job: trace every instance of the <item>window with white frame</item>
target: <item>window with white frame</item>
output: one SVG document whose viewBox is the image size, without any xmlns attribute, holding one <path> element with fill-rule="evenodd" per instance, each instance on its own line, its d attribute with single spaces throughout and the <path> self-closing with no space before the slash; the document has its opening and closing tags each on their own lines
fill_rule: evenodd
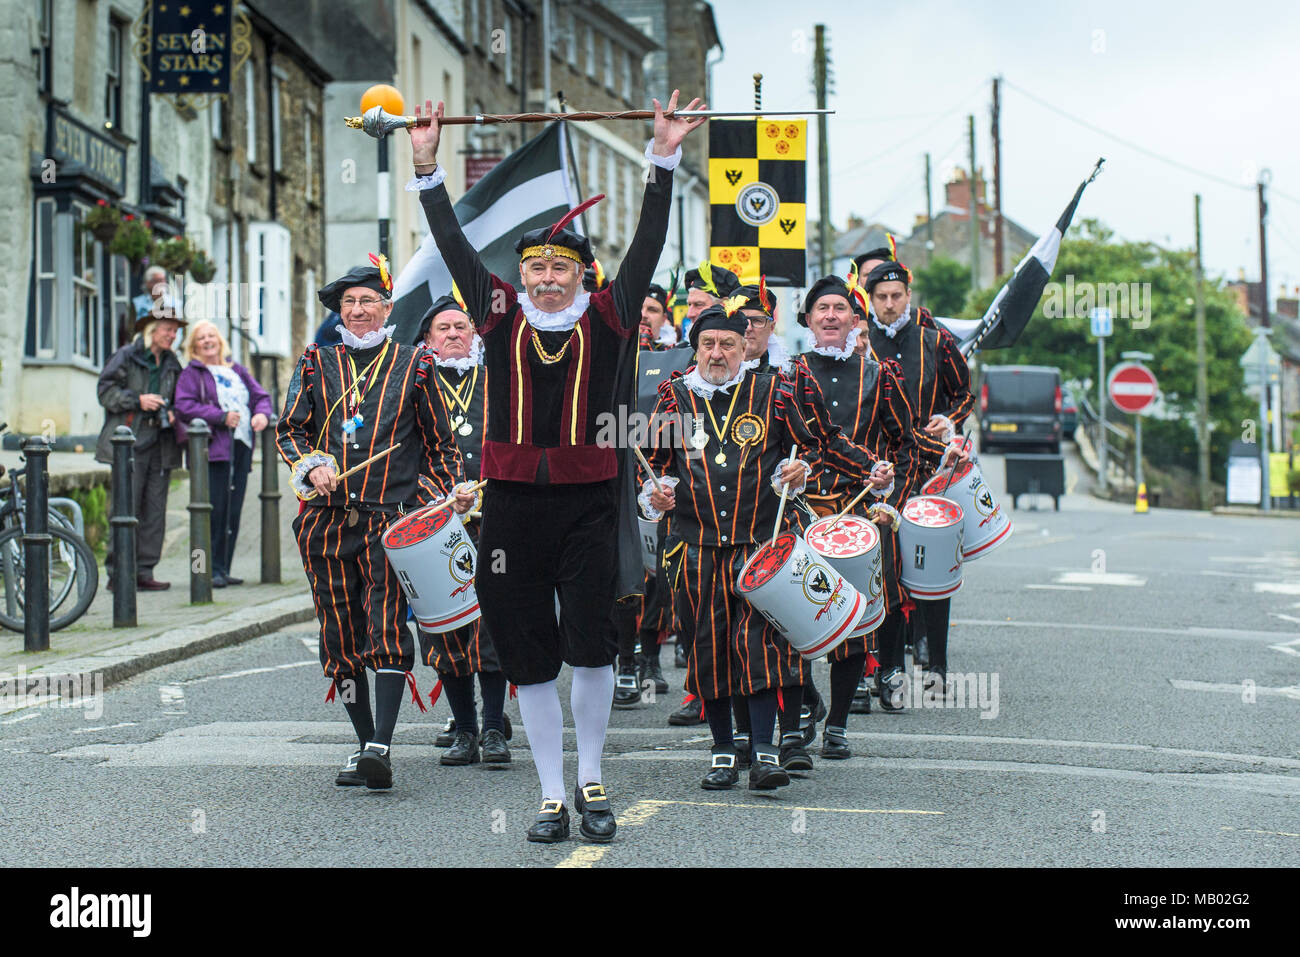
<svg viewBox="0 0 1300 957">
<path fill-rule="evenodd" d="M 80 204 L 74 204 L 72 209 L 73 237 L 72 283 L 73 293 L 73 355 L 95 363 L 99 357 L 99 245 L 90 231 L 80 226 L 89 208 Z"/>
<path fill-rule="evenodd" d="M 55 358 L 56 281 L 55 270 L 55 200 L 49 197 L 36 200 L 35 231 L 34 249 L 35 253 L 35 332 L 34 355 L 39 358 Z"/>
<path fill-rule="evenodd" d="M 274 69 L 271 76 L 270 95 L 270 105 L 272 140 L 272 168 L 278 172 L 282 170 L 282 151 L 281 147 L 283 138 L 280 97 L 281 91 L 281 78 L 280 71 Z"/>
<path fill-rule="evenodd" d="M 576 71 L 578 67 L 579 29 L 579 22 L 576 14 L 571 13 L 568 18 L 567 28 L 564 33 L 567 61 Z"/>
<path fill-rule="evenodd" d="M 616 84 L 614 67 L 615 47 L 614 40 L 607 36 L 603 38 L 604 42 L 604 55 L 603 59 L 604 75 L 604 84 L 607 89 L 611 90 L 615 89 Z"/>
<path fill-rule="evenodd" d="M 516 81 L 513 36 L 513 15 L 507 12 L 504 18 L 503 25 L 504 33 L 503 37 L 504 43 L 504 73 L 506 83 L 513 87 Z"/>
<path fill-rule="evenodd" d="M 588 160 L 587 164 L 588 176 L 585 185 L 589 196 L 594 195 L 601 192 L 599 178 L 601 170 L 600 161 L 600 146 L 593 137 L 588 142 Z M 603 215 L 602 204 L 596 204 L 584 217 L 587 229 L 596 236 L 600 236 L 602 232 L 599 226 L 599 219 Z"/>
<path fill-rule="evenodd" d="M 302 114 L 303 118 L 303 146 L 305 167 L 304 172 L 304 196 L 310 203 L 314 196 L 314 136 L 313 132 L 317 119 L 317 115 L 313 105 L 308 107 Z"/>
<path fill-rule="evenodd" d="M 226 96 L 218 95 L 213 95 L 211 110 L 211 134 L 213 139 L 219 143 L 226 144 L 229 138 L 228 124 L 229 120 L 229 110 Z"/>
<path fill-rule="evenodd" d="M 134 314 L 130 293 L 130 269 L 128 259 L 119 255 L 108 255 L 110 275 L 108 305 L 103 323 L 104 333 L 104 360 L 120 346 L 117 337 L 120 320 L 124 315 L 133 322 Z"/>
<path fill-rule="evenodd" d="M 292 330 L 291 295 L 292 267 L 290 234 L 287 228 L 276 222 L 261 221 L 249 223 L 247 244 L 249 305 L 249 326 L 263 353 L 284 356 L 289 356 Z"/>
<path fill-rule="evenodd" d="M 596 54 L 595 43 L 596 39 L 594 27 L 587 25 L 585 27 L 585 57 L 586 71 L 587 75 L 594 78 L 596 74 Z"/>
<path fill-rule="evenodd" d="M 105 90 L 105 124 L 120 131 L 122 123 L 122 95 L 124 38 L 127 30 L 126 22 L 115 16 L 110 16 L 108 30 L 107 55 L 107 68 Z"/>
<path fill-rule="evenodd" d="M 244 70 L 246 137 L 247 162 L 251 164 L 256 163 L 258 156 L 257 144 L 258 134 L 258 114 L 256 106 L 255 72 L 254 61 L 250 58 L 245 64 Z"/>
<path fill-rule="evenodd" d="M 606 218 L 606 231 L 608 243 L 621 247 L 625 239 L 618 236 L 619 218 L 617 214 L 618 204 L 618 197 L 617 158 L 613 149 L 605 149 L 605 190 L 611 194 L 603 205 L 607 205 Z"/>
<path fill-rule="evenodd" d="M 624 243 L 630 243 L 635 230 L 636 170 L 632 164 L 625 160 L 621 165 L 622 170 L 624 238 Z"/>
<path fill-rule="evenodd" d="M 633 96 L 633 66 L 634 54 L 630 51 L 624 51 L 621 60 L 621 96 L 625 101 L 632 102 Z"/>
</svg>

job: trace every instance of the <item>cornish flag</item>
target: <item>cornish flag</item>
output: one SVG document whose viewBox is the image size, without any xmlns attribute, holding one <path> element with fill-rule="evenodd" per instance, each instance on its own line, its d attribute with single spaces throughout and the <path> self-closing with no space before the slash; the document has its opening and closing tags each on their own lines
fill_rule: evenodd
<svg viewBox="0 0 1300 957">
<path fill-rule="evenodd" d="M 552 123 L 541 134 L 524 144 L 485 175 L 453 207 L 466 236 L 490 272 L 509 281 L 518 276 L 518 257 L 513 247 L 522 232 L 554 223 L 577 203 L 564 160 L 566 148 L 564 123 Z M 393 337 L 399 342 L 412 343 L 422 317 L 433 301 L 451 291 L 451 277 L 431 235 L 426 235 L 419 248 L 394 280 L 394 309 L 390 321 L 398 325 Z"/>
<path fill-rule="evenodd" d="M 995 297 L 979 324 L 962 343 L 961 351 L 968 357 L 976 351 L 1011 347 L 1027 324 L 1040 299 L 1056 263 L 1063 235 L 1068 229 L 1085 187 L 1099 174 L 1103 160 L 1099 160 L 1091 175 L 1079 186 L 1070 202 L 1053 228 L 1041 236 L 1017 266 L 1013 275 Z"/>
</svg>

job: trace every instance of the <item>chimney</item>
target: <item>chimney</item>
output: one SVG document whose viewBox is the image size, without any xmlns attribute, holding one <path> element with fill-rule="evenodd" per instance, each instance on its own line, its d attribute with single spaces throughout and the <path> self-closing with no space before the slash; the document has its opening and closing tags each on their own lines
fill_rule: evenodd
<svg viewBox="0 0 1300 957">
<path fill-rule="evenodd" d="M 956 167 L 953 173 L 953 177 L 945 186 L 945 203 L 950 209 L 962 211 L 951 215 L 955 221 L 965 221 L 969 218 L 970 196 L 970 181 L 967 173 L 962 167 Z M 988 211 L 985 201 L 985 182 L 982 168 L 978 168 L 976 176 L 976 197 L 983 217 Z"/>
</svg>

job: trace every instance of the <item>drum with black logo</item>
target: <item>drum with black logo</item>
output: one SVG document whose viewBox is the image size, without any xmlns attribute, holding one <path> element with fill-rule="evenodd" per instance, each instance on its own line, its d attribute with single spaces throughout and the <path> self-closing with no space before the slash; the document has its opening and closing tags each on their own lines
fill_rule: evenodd
<svg viewBox="0 0 1300 957">
<path fill-rule="evenodd" d="M 962 554 L 964 523 L 963 509 L 957 502 L 935 495 L 923 495 L 909 498 L 902 509 L 898 537 L 900 560 L 899 581 L 915 599 L 932 600 L 948 597 L 960 590 L 963 581 Z"/>
<path fill-rule="evenodd" d="M 638 513 L 638 522 L 641 544 L 640 551 L 644 568 L 649 572 L 654 573 L 657 568 L 658 521 L 648 519 Z"/>
<path fill-rule="evenodd" d="M 777 536 L 774 543 L 761 546 L 742 567 L 735 590 L 756 608 L 804 659 L 814 659 L 827 654 L 851 635 L 862 616 L 864 599 L 854 586 L 814 552 L 794 533 L 786 532 Z"/>
<path fill-rule="evenodd" d="M 880 536 L 875 524 L 867 518 L 846 514 L 837 521 L 834 516 L 828 516 L 809 525 L 804 534 L 805 542 L 812 551 L 825 560 L 839 573 L 849 580 L 864 598 L 864 609 L 861 617 L 851 633 L 852 638 L 868 634 L 879 626 L 886 614 L 882 578 L 882 562 Z"/>
<path fill-rule="evenodd" d="M 961 505 L 964 512 L 963 561 L 970 561 L 988 554 L 1011 537 L 1012 522 L 996 501 L 984 480 L 978 464 L 968 461 L 957 466 L 954 474 L 951 468 L 942 469 L 921 487 L 924 495 L 938 495 L 951 499 Z"/>
<path fill-rule="evenodd" d="M 393 568 L 421 629 L 436 633 L 445 633 L 471 623 L 480 617 L 480 609 L 474 586 L 476 550 L 465 529 L 461 517 L 449 506 L 430 505 L 404 517 L 386 531 L 382 540 L 388 561 Z"/>
</svg>

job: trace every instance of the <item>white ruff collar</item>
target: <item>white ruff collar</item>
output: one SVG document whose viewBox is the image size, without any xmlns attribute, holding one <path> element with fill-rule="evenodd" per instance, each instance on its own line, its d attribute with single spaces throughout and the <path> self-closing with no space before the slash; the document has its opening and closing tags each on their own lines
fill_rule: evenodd
<svg viewBox="0 0 1300 957">
<path fill-rule="evenodd" d="M 875 315 L 873 311 L 870 316 L 871 322 L 875 324 L 886 336 L 892 339 L 911 319 L 910 303 L 901 317 L 890 325 L 884 325 Z"/>
<path fill-rule="evenodd" d="M 355 349 L 367 349 L 380 344 L 386 339 L 390 337 L 395 330 L 395 325 L 385 326 L 372 331 L 361 337 L 357 336 L 348 329 L 346 325 L 340 324 L 340 334 L 342 343 L 347 347 Z"/>
<path fill-rule="evenodd" d="M 748 372 L 750 367 L 748 363 L 742 362 L 741 367 L 736 376 L 721 384 L 716 386 L 704 380 L 700 375 L 697 367 L 693 367 L 683 377 L 684 384 L 693 392 L 706 400 L 711 398 L 717 392 L 725 393 L 730 389 L 740 383 Z"/>
<path fill-rule="evenodd" d="M 443 358 L 434 353 L 437 367 L 454 369 L 462 375 L 475 366 L 482 364 L 483 358 L 483 343 L 479 335 L 474 333 L 469 355 L 461 358 Z"/>
<path fill-rule="evenodd" d="M 677 344 L 678 339 L 675 327 L 669 321 L 665 321 L 661 327 L 655 341 L 667 347 L 671 347 Z"/>
<path fill-rule="evenodd" d="M 533 303 L 527 293 L 520 293 L 518 303 L 530 325 L 542 331 L 570 331 L 588 308 L 590 294 L 584 291 L 578 294 L 572 304 L 563 310 L 552 313 L 545 312 Z"/>
<path fill-rule="evenodd" d="M 769 365 L 780 370 L 784 374 L 789 374 L 792 368 L 792 358 L 783 340 L 773 332 L 769 340 L 767 352 Z"/>
<path fill-rule="evenodd" d="M 840 349 L 829 346 L 814 346 L 810 351 L 814 353 L 841 361 L 845 361 L 855 355 L 855 348 L 861 329 L 855 326 L 848 334 L 844 348 Z"/>
</svg>

